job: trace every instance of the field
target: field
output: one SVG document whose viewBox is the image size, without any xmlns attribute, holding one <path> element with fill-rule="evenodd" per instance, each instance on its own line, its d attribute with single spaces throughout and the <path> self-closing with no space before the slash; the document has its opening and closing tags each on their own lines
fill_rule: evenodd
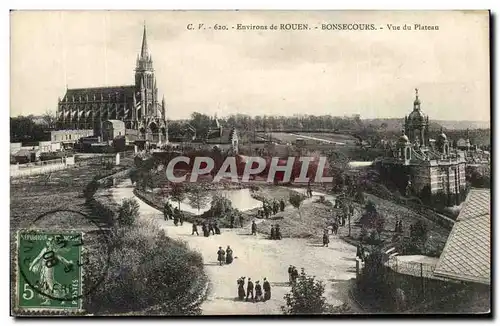
<svg viewBox="0 0 500 326">
<path fill-rule="evenodd" d="M 268 134 L 266 133 L 258 133 L 258 137 L 259 136 L 266 139 L 271 135 L 272 139 L 278 142 L 283 143 L 287 143 L 294 144 L 297 138 L 302 138 L 306 144 L 310 144 L 327 143 L 334 142 L 338 145 L 356 145 L 356 138 L 352 136 L 343 134 L 327 133 L 293 133 L 277 132 Z"/>
<path fill-rule="evenodd" d="M 132 159 L 121 159 L 121 168 L 115 167 L 111 169 L 103 169 L 99 159 L 88 159 L 84 164 L 63 170 L 47 174 L 11 179 L 11 199 L 10 206 L 11 216 L 10 221 L 12 230 L 28 226 L 33 219 L 45 212 L 60 209 L 68 209 L 90 214 L 88 207 L 84 205 L 85 200 L 82 196 L 82 192 L 86 185 L 97 175 L 103 176 L 111 174 L 132 164 Z"/>
</svg>

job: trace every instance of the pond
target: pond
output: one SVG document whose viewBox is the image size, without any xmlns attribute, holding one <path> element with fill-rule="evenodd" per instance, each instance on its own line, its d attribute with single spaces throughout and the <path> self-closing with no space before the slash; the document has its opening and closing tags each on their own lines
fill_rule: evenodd
<svg viewBox="0 0 500 326">
<path fill-rule="evenodd" d="M 241 211 L 245 211 L 260 207 L 262 207 L 262 202 L 252 197 L 250 189 L 246 188 L 244 189 L 224 190 L 217 192 L 213 191 L 209 191 L 210 197 L 218 193 L 232 202 L 232 206 L 237 209 Z M 180 203 L 180 210 L 195 214 L 202 214 L 210 209 L 210 203 L 204 207 L 200 207 L 199 212 L 197 207 L 193 207 L 189 204 L 189 200 L 186 199 Z M 178 207 L 178 203 L 173 201 L 168 200 L 174 207 Z"/>
</svg>

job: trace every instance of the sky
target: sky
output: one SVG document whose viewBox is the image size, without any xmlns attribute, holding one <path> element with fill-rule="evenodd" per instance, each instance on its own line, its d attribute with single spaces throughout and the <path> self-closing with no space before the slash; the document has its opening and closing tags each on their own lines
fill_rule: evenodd
<svg viewBox="0 0 500 326">
<path fill-rule="evenodd" d="M 77 88 L 133 84 L 136 57 L 140 50 L 144 23 L 146 23 L 149 49 L 153 59 L 160 99 L 164 95 L 169 119 L 186 119 L 194 112 L 223 116 L 236 113 L 258 115 L 328 114 L 338 116 L 360 114 L 362 118 L 400 118 L 412 111 L 415 88 L 419 89 L 422 110 L 433 120 L 459 120 L 490 121 L 489 41 L 489 17 L 486 11 L 469 12 L 451 11 L 403 11 L 397 12 L 377 11 L 161 11 L 12 11 L 11 16 L 11 116 L 34 114 L 39 115 L 49 110 L 56 111 L 58 98 L 64 96 L 66 88 Z M 306 23 L 311 30 L 236 30 L 237 25 L 278 25 L 287 23 Z M 323 30 L 321 24 L 359 23 L 374 24 L 375 31 Z M 389 30 L 386 24 L 411 26 L 415 24 L 439 26 L 439 30 Z M 228 30 L 208 29 L 215 25 L 228 26 Z M 204 24 L 205 29 L 198 30 L 198 24 Z M 191 23 L 194 31 L 187 28 Z"/>
</svg>

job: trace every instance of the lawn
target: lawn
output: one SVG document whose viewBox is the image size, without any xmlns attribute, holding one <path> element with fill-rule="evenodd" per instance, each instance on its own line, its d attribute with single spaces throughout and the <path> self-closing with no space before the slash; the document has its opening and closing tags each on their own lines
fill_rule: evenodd
<svg viewBox="0 0 500 326">
<path fill-rule="evenodd" d="M 331 205 L 320 203 L 315 200 L 306 200 L 300 208 L 300 213 L 287 202 L 287 206 L 284 212 L 280 212 L 269 219 L 265 220 L 258 225 L 258 231 L 264 233 L 269 234 L 272 225 L 279 224 L 281 232 L 283 237 L 302 238 L 311 238 L 320 239 L 325 229 L 331 221 L 334 213 Z M 442 250 L 449 234 L 449 230 L 442 227 L 419 215 L 411 210 L 392 202 L 384 200 L 369 194 L 365 194 L 366 202 L 370 200 L 374 202 L 377 208 L 377 211 L 385 217 L 385 225 L 383 230 L 380 235 L 384 247 L 397 246 L 398 242 L 394 237 L 395 224 L 397 219 L 402 219 L 404 235 L 409 237 L 409 231 L 410 225 L 415 223 L 420 220 L 427 224 L 429 229 L 426 247 L 429 255 L 438 255 Z M 355 203 L 355 211 L 354 216 L 351 221 L 351 236 L 349 237 L 348 223 L 346 219 L 346 227 L 339 227 L 338 236 L 356 245 L 360 240 L 361 230 L 361 226 L 358 221 L 364 212 L 364 206 Z"/>
</svg>

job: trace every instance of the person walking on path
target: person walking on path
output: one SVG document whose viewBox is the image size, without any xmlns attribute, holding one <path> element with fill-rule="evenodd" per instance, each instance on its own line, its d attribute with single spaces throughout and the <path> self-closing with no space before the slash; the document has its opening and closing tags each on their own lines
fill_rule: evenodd
<svg viewBox="0 0 500 326">
<path fill-rule="evenodd" d="M 176 207 L 173 212 L 174 224 L 176 226 L 178 226 L 179 220 L 179 211 L 177 207 Z"/>
<path fill-rule="evenodd" d="M 192 228 L 192 234 L 193 236 L 196 232 L 196 235 L 200 236 L 199 235 L 197 227 L 196 221 L 193 221 Z"/>
<path fill-rule="evenodd" d="M 280 228 L 279 224 L 276 224 L 275 235 L 275 239 L 277 240 L 281 240 L 282 238 L 281 231 L 280 233 Z"/>
<path fill-rule="evenodd" d="M 257 226 L 255 221 L 252 221 L 251 229 L 252 235 L 256 235 L 257 231 Z"/>
<path fill-rule="evenodd" d="M 171 208 L 170 203 L 167 202 L 164 206 L 164 220 L 166 221 L 170 219 L 171 219 L 172 212 Z"/>
<path fill-rule="evenodd" d="M 245 284 L 244 277 L 242 277 L 237 281 L 238 287 L 238 296 L 239 300 L 243 301 L 245 299 L 245 295 L 244 284 Z"/>
<path fill-rule="evenodd" d="M 276 234 L 274 225 L 271 225 L 270 238 L 271 240 L 275 240 L 276 238 Z"/>
<path fill-rule="evenodd" d="M 294 266 L 293 265 L 292 278 L 292 283 L 294 283 L 295 284 L 299 275 L 297 268 Z"/>
<path fill-rule="evenodd" d="M 269 283 L 265 277 L 264 280 L 263 286 L 264 294 L 264 302 L 270 300 L 271 298 L 271 288 Z"/>
<path fill-rule="evenodd" d="M 255 302 L 258 302 L 262 300 L 262 288 L 259 282 L 259 280 L 257 280 L 255 286 Z"/>
<path fill-rule="evenodd" d="M 220 266 L 222 266 L 224 264 L 225 260 L 225 253 L 223 249 L 221 248 L 223 247 L 219 247 L 219 249 L 217 253 L 218 261 Z"/>
<path fill-rule="evenodd" d="M 241 212 L 236 213 L 238 214 L 239 221 L 241 229 L 242 227 L 243 229 L 243 216 Z"/>
<path fill-rule="evenodd" d="M 180 210 L 179 212 L 179 220 L 181 227 L 183 224 L 184 220 L 184 216 L 182 212 Z"/>
<path fill-rule="evenodd" d="M 292 274 L 293 272 L 293 267 L 291 264 L 288 269 L 289 281 L 290 285 L 292 284 L 293 280 Z"/>
<path fill-rule="evenodd" d="M 217 221 L 215 221 L 213 226 L 215 231 L 215 234 L 219 235 L 221 234 L 220 229 L 218 226 Z"/>
<path fill-rule="evenodd" d="M 332 225 L 332 234 L 333 232 L 336 236 L 337 235 L 339 226 L 337 221 L 335 220 Z"/>
<path fill-rule="evenodd" d="M 280 211 L 283 212 L 285 208 L 285 203 L 283 199 L 281 199 L 280 202 Z"/>
<path fill-rule="evenodd" d="M 226 264 L 231 264 L 233 260 L 233 252 L 229 245 L 228 244 L 226 251 Z"/>
<path fill-rule="evenodd" d="M 254 285 L 250 278 L 248 278 L 247 288 L 246 301 L 248 301 L 248 297 L 250 296 L 251 293 L 251 299 L 253 302 L 254 298 Z"/>
<path fill-rule="evenodd" d="M 328 232 L 326 229 L 323 235 L 323 246 L 324 246 L 328 247 L 329 241 Z"/>
<path fill-rule="evenodd" d="M 215 231 L 214 228 L 213 223 L 211 220 L 208 225 L 208 232 L 212 232 L 212 235 L 215 235 Z"/>
</svg>

